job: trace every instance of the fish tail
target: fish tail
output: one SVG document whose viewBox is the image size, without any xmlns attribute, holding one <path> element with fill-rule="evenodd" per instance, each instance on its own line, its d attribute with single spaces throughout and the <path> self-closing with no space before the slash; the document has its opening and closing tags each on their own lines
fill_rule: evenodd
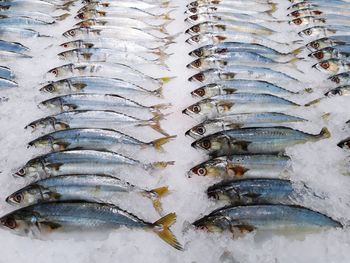
<svg viewBox="0 0 350 263">
<path fill-rule="evenodd" d="M 176 10 L 174 9 L 171 10 L 163 14 L 155 16 L 161 18 L 163 18 L 161 19 L 172 21 L 176 19 L 171 18 L 170 14 L 174 11 Z"/>
<path fill-rule="evenodd" d="M 144 122 L 146 123 L 138 125 L 141 126 L 147 126 L 151 127 L 151 128 L 165 136 L 169 136 L 169 134 L 162 129 L 160 125 L 160 122 L 163 118 L 164 120 L 165 115 L 160 113 L 154 113 L 155 117 L 154 117 L 151 119 Z"/>
<path fill-rule="evenodd" d="M 158 213 L 161 214 L 162 210 L 162 207 L 160 199 L 168 193 L 169 191 L 168 187 L 158 187 L 160 188 L 156 188 L 149 191 L 145 191 L 144 190 L 143 195 L 151 200 L 153 204 L 153 206 Z"/>
<path fill-rule="evenodd" d="M 168 136 L 157 139 L 148 143 L 148 145 L 150 145 L 154 147 L 157 151 L 159 151 L 163 150 L 162 147 L 163 145 L 167 143 L 171 140 L 177 137 L 176 135 L 172 136 Z"/>
<path fill-rule="evenodd" d="M 327 127 L 323 127 L 320 132 L 319 137 L 322 138 L 330 138 L 331 136 L 331 134 Z"/>
<path fill-rule="evenodd" d="M 178 250 L 183 250 L 183 248 L 169 228 L 171 225 L 175 223 L 176 219 L 176 213 L 171 213 L 161 218 L 152 224 L 152 228 L 153 230 L 160 238 L 173 247 Z"/>
<path fill-rule="evenodd" d="M 313 100 L 305 104 L 304 106 L 308 107 L 319 103 L 319 101 L 320 103 L 323 98 L 319 98 L 314 100 Z"/>
<path fill-rule="evenodd" d="M 155 162 L 148 164 L 147 163 L 145 168 L 146 170 L 159 169 L 164 169 L 168 166 L 170 165 L 174 165 L 176 163 L 173 161 L 157 161 L 159 162 Z"/>
<path fill-rule="evenodd" d="M 149 92 L 151 93 L 151 94 L 157 97 L 162 98 L 163 98 L 163 87 L 161 87 L 157 89 Z"/>
<path fill-rule="evenodd" d="M 170 82 L 171 80 L 176 78 L 176 76 L 172 77 L 165 77 L 157 78 L 156 80 L 160 81 L 163 85 L 164 84 Z"/>
<path fill-rule="evenodd" d="M 305 58 L 293 58 L 285 62 L 280 63 L 283 64 L 287 64 L 292 66 L 292 68 L 293 68 L 299 72 L 301 73 L 305 73 L 303 71 L 298 68 L 296 63 L 304 59 Z"/>
<path fill-rule="evenodd" d="M 295 56 L 300 54 L 304 49 L 304 47 L 301 47 L 297 48 L 292 51 L 286 54 L 294 55 Z"/>
<path fill-rule="evenodd" d="M 58 21 L 62 21 L 66 19 L 66 18 L 70 16 L 70 14 L 69 13 L 65 13 L 63 14 L 58 16 L 54 16 L 53 18 Z"/>
<path fill-rule="evenodd" d="M 277 3 L 274 3 L 270 2 L 269 4 L 271 7 L 270 11 L 269 9 L 268 12 L 272 14 L 272 13 L 276 12 L 277 8 Z"/>
<path fill-rule="evenodd" d="M 74 4 L 73 3 L 76 1 L 69 1 L 65 3 L 56 7 L 59 9 L 67 11 L 70 11 L 70 6 Z"/>
<path fill-rule="evenodd" d="M 173 105 L 170 103 L 161 103 L 163 104 L 158 104 L 150 106 L 150 108 L 154 111 L 159 112 L 161 110 L 167 109 Z"/>
</svg>

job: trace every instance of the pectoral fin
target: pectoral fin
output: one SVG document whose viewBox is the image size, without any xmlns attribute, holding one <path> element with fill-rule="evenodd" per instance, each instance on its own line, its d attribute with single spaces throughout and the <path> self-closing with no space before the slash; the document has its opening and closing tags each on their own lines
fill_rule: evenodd
<svg viewBox="0 0 350 263">
<path fill-rule="evenodd" d="M 61 163 L 51 163 L 53 164 L 48 164 L 45 166 L 51 169 L 55 169 L 54 170 L 58 171 L 60 167 L 60 166 L 64 165 Z"/>
<path fill-rule="evenodd" d="M 92 53 L 82 53 L 81 55 L 85 58 L 83 59 L 90 60 L 91 56 L 92 58 Z"/>
<path fill-rule="evenodd" d="M 226 93 L 224 94 L 232 94 L 238 91 L 236 90 L 238 89 L 230 88 L 225 88 L 222 90 Z"/>
<path fill-rule="evenodd" d="M 219 103 L 218 103 L 217 107 L 220 112 L 222 111 L 225 112 L 229 111 L 233 106 L 235 104 L 231 102 L 221 102 Z"/>
<path fill-rule="evenodd" d="M 227 172 L 230 173 L 230 171 L 234 173 L 235 176 L 243 176 L 249 169 L 246 168 L 242 166 L 238 165 L 228 165 L 226 168 Z"/>
<path fill-rule="evenodd" d="M 249 141 L 236 141 L 232 143 L 234 144 L 233 145 L 237 146 L 239 147 L 241 151 L 243 151 L 247 152 L 248 150 L 249 143 L 250 144 L 252 143 Z"/>
<path fill-rule="evenodd" d="M 48 221 L 43 221 L 39 222 L 39 223 L 41 227 L 40 226 L 41 230 L 43 227 L 41 226 L 44 226 L 48 228 L 48 230 L 54 230 L 59 228 L 63 226 L 59 224 L 54 222 Z"/>
<path fill-rule="evenodd" d="M 86 87 L 87 85 L 83 83 L 76 83 L 71 85 L 75 88 L 76 88 L 77 91 L 80 91 Z"/>
</svg>

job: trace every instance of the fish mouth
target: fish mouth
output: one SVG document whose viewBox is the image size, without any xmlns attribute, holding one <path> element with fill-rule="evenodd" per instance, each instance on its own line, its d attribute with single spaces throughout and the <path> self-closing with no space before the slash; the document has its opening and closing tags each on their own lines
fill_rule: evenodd
<svg viewBox="0 0 350 263">
<path fill-rule="evenodd" d="M 188 109 L 187 108 L 183 110 L 182 113 L 182 114 L 189 115 Z"/>
<path fill-rule="evenodd" d="M 191 133 L 191 129 L 185 132 L 185 136 L 192 136 L 190 135 Z"/>
<path fill-rule="evenodd" d="M 191 147 L 196 148 L 194 149 L 198 149 L 197 142 L 196 140 L 195 142 L 191 143 Z"/>
</svg>

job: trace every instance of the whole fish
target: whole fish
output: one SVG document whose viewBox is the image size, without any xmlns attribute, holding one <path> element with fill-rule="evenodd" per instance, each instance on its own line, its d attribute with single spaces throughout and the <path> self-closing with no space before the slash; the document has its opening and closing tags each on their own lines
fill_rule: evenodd
<svg viewBox="0 0 350 263">
<path fill-rule="evenodd" d="M 189 53 L 189 55 L 194 57 L 201 58 L 210 56 L 218 54 L 227 54 L 233 52 L 250 52 L 259 54 L 274 60 L 281 61 L 280 58 L 288 58 L 284 61 L 288 61 L 288 59 L 292 59 L 294 55 L 300 54 L 301 49 L 297 49 L 291 52 L 287 53 L 280 52 L 270 47 L 265 46 L 260 44 L 251 43 L 237 42 L 224 42 L 214 45 L 206 45 L 198 48 Z"/>
<path fill-rule="evenodd" d="M 290 91 L 271 83 L 264 81 L 255 80 L 235 79 L 237 80 L 221 81 L 222 82 L 208 84 L 197 89 L 191 92 L 191 95 L 194 97 L 209 98 L 214 96 L 223 95 L 227 95 L 235 93 L 248 93 L 269 94 L 279 96 L 290 96 L 298 93 Z"/>
<path fill-rule="evenodd" d="M 272 178 L 287 175 L 290 167 L 290 158 L 282 155 L 264 155 L 260 154 L 258 155 L 231 155 L 219 157 L 206 161 L 192 168 L 188 173 L 189 176 L 204 176 L 213 177 L 230 178 L 251 177 L 274 177 Z"/>
<path fill-rule="evenodd" d="M 201 72 L 194 75 L 187 80 L 194 81 L 203 82 L 207 81 L 214 82 L 222 80 L 229 80 L 241 78 L 244 79 L 249 79 L 254 78 L 259 80 L 270 81 L 290 82 L 293 81 L 300 82 L 297 79 L 285 73 L 278 71 L 265 67 L 258 67 L 242 65 L 234 65 L 236 66 L 231 66 L 224 69 L 209 69 Z"/>
<path fill-rule="evenodd" d="M 294 189 L 291 181 L 289 180 L 273 178 L 250 178 L 246 179 L 239 179 L 223 181 L 211 186 L 207 190 L 208 197 L 220 200 L 224 200 L 236 205 L 257 204 L 283 204 L 288 205 L 295 204 L 300 194 Z"/>
<path fill-rule="evenodd" d="M 342 228 L 342 224 L 327 216 L 318 212 L 309 209 L 304 207 L 292 205 L 266 204 L 256 205 L 232 206 L 224 207 L 216 210 L 204 217 L 192 223 L 198 228 L 207 230 L 211 232 L 221 232 L 226 230 L 234 232 L 236 229 L 243 232 L 246 231 L 250 232 L 256 229 L 265 230 L 288 230 L 301 231 L 320 230 L 326 228 Z"/>
<path fill-rule="evenodd" d="M 177 136 L 170 136 L 157 139 L 149 142 L 145 142 L 137 139 L 118 131 L 110 129 L 74 128 L 76 129 L 69 129 L 57 131 L 44 135 L 28 143 L 29 146 L 42 147 L 50 147 L 54 151 L 59 151 L 73 149 L 98 149 L 100 150 L 109 149 L 116 145 L 121 145 L 124 147 L 129 145 L 134 146 L 138 146 L 142 149 L 151 147 L 157 150 L 162 150 L 162 146 Z"/>
<path fill-rule="evenodd" d="M 79 128 L 83 127 L 98 128 L 124 128 L 139 127 L 148 126 L 158 132 L 166 136 L 170 136 L 160 127 L 160 120 L 165 116 L 161 115 L 158 115 L 153 118 L 146 120 L 141 119 L 117 112 L 108 110 L 78 110 L 72 111 L 63 112 L 39 119 L 32 122 L 25 127 L 26 129 L 30 127 L 34 130 L 40 127 L 43 128 L 52 127 L 52 129 L 57 130 L 71 128 Z"/>
<path fill-rule="evenodd" d="M 110 78 L 94 76 L 82 76 L 80 77 L 73 77 L 52 82 L 45 86 L 40 89 L 40 91 L 45 92 L 58 94 L 77 93 L 77 92 L 84 93 L 92 93 L 113 94 L 124 95 L 128 96 L 133 95 L 145 95 L 162 96 L 162 87 L 152 91 L 131 83 L 122 79 L 114 78 Z M 79 70 L 79 68 L 75 69 L 73 63 L 66 66 L 71 67 L 72 65 L 73 70 Z M 84 66 L 82 66 L 84 71 Z M 52 71 L 56 69 L 50 70 Z"/>
<path fill-rule="evenodd" d="M 188 135 L 195 139 L 198 139 L 218 132 L 232 129 L 237 128 L 250 127 L 254 127 L 275 126 L 284 123 L 303 122 L 308 121 L 302 118 L 281 113 L 271 112 L 263 112 L 261 113 L 250 113 L 232 114 L 211 119 L 205 121 L 195 126 L 186 132 L 186 135 Z"/>
<path fill-rule="evenodd" d="M 343 140 L 338 143 L 337 146 L 344 149 L 349 150 L 350 148 L 350 138 L 347 138 Z"/>
<path fill-rule="evenodd" d="M 32 179 L 41 178 L 41 179 L 56 176 L 68 174 L 116 174 L 117 176 L 123 172 L 122 168 L 140 168 L 144 170 L 161 169 L 173 164 L 175 162 L 163 162 L 143 163 L 126 156 L 111 151 L 91 150 L 67 150 L 65 151 L 48 153 L 34 158 L 30 160 L 20 169 L 15 174 L 15 176 Z"/>
<path fill-rule="evenodd" d="M 275 96 L 267 94 L 243 93 L 232 93 L 234 94 L 216 96 L 206 99 L 201 100 L 201 101 L 190 106 L 185 109 L 182 113 L 192 116 L 199 116 L 214 117 L 218 116 L 229 115 L 233 113 L 247 113 L 271 111 L 283 111 L 288 110 L 299 107 L 300 105 L 288 100 Z"/>
<path fill-rule="evenodd" d="M 89 48 L 102 48 L 113 49 L 117 51 L 121 51 L 138 54 L 152 54 L 161 57 L 168 57 L 169 55 L 165 53 L 166 46 L 162 46 L 156 45 L 150 47 L 148 42 L 147 46 L 141 43 L 137 43 L 129 41 L 118 40 L 117 42 L 115 38 L 105 38 L 99 37 L 98 39 L 92 38 L 84 38 L 63 43 L 60 46 L 66 49 Z"/>
<path fill-rule="evenodd" d="M 171 213 L 153 223 L 149 223 L 124 210 L 114 205 L 82 201 L 68 201 L 64 202 L 52 202 L 35 204 L 12 212 L 0 218 L 0 222 L 2 226 L 17 234 L 26 236 L 29 232 L 34 234 L 32 235 L 48 234 L 54 231 L 73 232 L 84 230 L 95 231 L 109 231 L 124 226 L 131 228 L 147 229 L 151 230 L 161 237 L 166 242 L 178 250 L 182 250 L 181 246 L 169 228 L 176 220 L 176 213 Z"/>
<path fill-rule="evenodd" d="M 191 146 L 197 149 L 201 149 L 209 153 L 210 156 L 217 157 L 226 155 L 239 154 L 277 154 L 284 153 L 286 148 L 299 144 L 302 144 L 308 142 L 314 142 L 328 138 L 331 136 L 327 128 L 323 128 L 320 133 L 316 135 L 305 133 L 301 131 L 286 127 L 259 127 L 246 128 L 235 129 L 219 132 L 200 139 L 194 142 Z"/>
<path fill-rule="evenodd" d="M 124 51 L 119 52 L 113 49 L 101 48 L 78 48 L 80 49 L 75 49 L 62 52 L 58 54 L 58 57 L 63 60 L 68 60 L 71 62 L 99 62 L 118 63 L 132 65 L 143 65 L 152 64 L 165 65 L 163 59 L 159 58 L 151 59 L 140 56 L 132 53 L 128 53 Z"/>
<path fill-rule="evenodd" d="M 2 40 L 0 40 L 0 56 L 12 56 L 31 57 L 26 54 L 29 50 L 29 48 L 19 43 L 15 42 L 10 42 Z"/>
<path fill-rule="evenodd" d="M 150 114 L 157 117 L 162 109 L 166 109 L 171 105 L 167 104 L 160 104 L 149 106 L 145 106 L 139 103 L 121 96 L 113 94 L 102 94 L 78 93 L 76 94 L 72 94 L 55 97 L 44 101 L 38 105 L 43 106 L 50 108 L 60 109 L 61 111 L 74 110 L 111 110 L 116 111 L 127 114 L 136 115 L 138 113 L 145 113 Z"/>
<path fill-rule="evenodd" d="M 14 78 L 14 75 L 11 69 L 7 67 L 3 66 L 0 66 L 0 78 L 10 80 Z"/>
<path fill-rule="evenodd" d="M 78 174 L 76 175 L 64 175 L 40 180 L 30 184 L 8 196 L 6 200 L 9 204 L 25 206 L 43 202 L 54 201 L 79 200 L 92 201 L 98 201 L 105 198 L 110 198 L 119 193 L 137 193 L 152 200 L 154 208 L 159 212 L 161 212 L 161 207 L 160 198 L 168 193 L 168 187 L 161 187 L 150 190 L 144 190 L 128 182 L 109 175 Z"/>
<path fill-rule="evenodd" d="M 350 62 L 345 61 L 341 59 L 326 59 L 313 65 L 312 67 L 317 69 L 318 70 L 327 74 L 336 74 L 349 71 L 350 69 Z"/>
<path fill-rule="evenodd" d="M 1 78 L 0 76 L 0 90 L 3 89 L 11 88 L 15 88 L 19 86 L 18 85 L 15 81 L 7 79 Z"/>
<path fill-rule="evenodd" d="M 160 14 L 154 14 L 141 9 L 137 8 L 114 7 L 112 11 L 111 9 L 108 10 L 101 8 L 96 9 L 92 8 L 87 8 L 78 12 L 77 15 L 73 18 L 77 19 L 82 20 L 94 18 L 107 17 L 123 17 L 139 19 L 143 21 L 148 20 L 172 20 L 170 16 L 171 10 L 167 12 L 164 12 Z"/>
<path fill-rule="evenodd" d="M 254 34 L 265 35 L 270 35 L 276 32 L 264 26 L 254 23 L 245 22 L 237 21 L 222 21 L 219 23 L 206 21 L 208 22 L 203 22 L 195 25 L 186 30 L 185 33 L 192 35 L 194 35 L 202 33 L 218 33 L 223 31 L 228 32 L 242 32 Z"/>
</svg>

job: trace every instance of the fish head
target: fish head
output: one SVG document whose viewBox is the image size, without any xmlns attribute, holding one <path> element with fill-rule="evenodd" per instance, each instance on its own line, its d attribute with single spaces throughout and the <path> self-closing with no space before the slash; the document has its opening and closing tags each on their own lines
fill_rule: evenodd
<svg viewBox="0 0 350 263">
<path fill-rule="evenodd" d="M 205 59 L 199 58 L 195 60 L 187 65 L 187 68 L 193 69 L 197 69 L 199 70 L 207 68 L 211 66 L 212 64 L 210 59 Z"/>
<path fill-rule="evenodd" d="M 74 59 L 77 55 L 77 49 L 73 49 L 73 50 L 64 51 L 58 54 L 57 55 L 59 59 L 64 60 L 70 60 Z"/>
<path fill-rule="evenodd" d="M 210 100 L 206 99 L 203 100 L 188 107 L 182 113 L 190 116 L 194 116 L 203 115 L 209 113 L 213 107 L 213 105 Z"/>
<path fill-rule="evenodd" d="M 205 165 L 199 164 L 201 165 L 198 165 L 190 169 L 190 171 L 188 173 L 188 177 L 197 176 L 205 176 L 207 175 L 207 171 Z"/>
<path fill-rule="evenodd" d="M 79 27 L 88 28 L 97 24 L 98 22 L 94 19 L 87 19 L 82 21 L 81 21 L 75 24 L 74 27 Z"/>
<path fill-rule="evenodd" d="M 213 95 L 211 94 L 211 90 L 207 88 L 210 85 L 217 85 L 215 84 L 211 84 L 198 88 L 191 92 L 191 95 L 196 98 L 198 97 L 200 98 L 202 98 L 214 96 L 217 94 Z"/>
<path fill-rule="evenodd" d="M 186 5 L 187 8 L 198 7 L 199 5 L 198 1 L 192 1 L 194 2 L 190 2 L 190 3 Z"/>
<path fill-rule="evenodd" d="M 46 135 L 42 136 L 29 142 L 28 145 L 30 147 L 46 147 L 50 145 L 53 145 L 53 138 L 49 135 Z"/>
<path fill-rule="evenodd" d="M 193 24 L 197 24 L 203 22 L 205 22 L 205 18 L 202 15 L 198 14 L 194 14 L 189 16 L 185 19 L 185 23 L 186 22 Z"/>
<path fill-rule="evenodd" d="M 197 25 L 195 25 L 191 27 L 185 31 L 186 34 L 195 35 L 199 34 L 201 31 L 201 27 L 198 23 Z"/>
<path fill-rule="evenodd" d="M 34 121 L 30 123 L 26 126 L 25 125 L 25 129 L 31 128 L 34 132 L 37 128 L 41 127 L 44 128 L 48 126 L 54 126 L 56 122 L 55 118 L 50 116 L 49 117 L 45 117 Z"/>
<path fill-rule="evenodd" d="M 209 187 L 206 192 L 208 197 L 216 200 L 229 201 L 230 201 L 230 196 L 232 196 L 236 201 L 237 197 L 239 197 L 238 193 L 236 192 L 234 188 L 230 187 L 229 190 L 229 195 L 225 194 L 226 191 L 224 190 L 228 190 L 223 186 L 214 185 L 210 187 Z"/>
<path fill-rule="evenodd" d="M 314 58 L 318 60 L 328 59 L 331 58 L 330 52 L 329 54 L 328 52 L 321 50 L 317 51 L 316 51 L 309 54 L 308 56 Z"/>
<path fill-rule="evenodd" d="M 61 80 L 59 81 L 50 83 L 46 85 L 40 89 L 41 92 L 50 93 L 60 93 L 65 90 L 69 90 L 70 87 L 68 81 L 66 80 Z"/>
<path fill-rule="evenodd" d="M 41 102 L 39 103 L 39 107 L 40 107 L 44 106 L 48 108 L 53 109 L 57 108 L 62 107 L 62 101 L 60 97 L 55 97 Z"/>
<path fill-rule="evenodd" d="M 192 7 L 188 8 L 185 12 L 185 14 L 190 15 L 196 14 L 199 13 L 199 9 L 196 7 Z"/>
<path fill-rule="evenodd" d="M 300 17 L 296 18 L 288 22 L 290 25 L 294 25 L 298 26 L 302 25 L 304 26 L 310 24 L 310 22 L 311 22 L 309 17 Z"/>
<path fill-rule="evenodd" d="M 344 73 L 340 73 L 330 77 L 329 79 L 333 82 L 339 85 L 339 84 L 344 83 L 348 83 L 349 81 L 350 76 L 349 73 L 345 72 Z"/>
<path fill-rule="evenodd" d="M 313 67 L 317 69 L 322 72 L 329 74 L 334 74 L 338 72 L 340 67 L 339 66 L 337 62 L 338 61 L 332 60 L 324 60 L 326 61 L 322 61 L 312 66 Z"/>
<path fill-rule="evenodd" d="M 28 234 L 30 232 L 31 228 L 35 226 L 37 220 L 35 216 L 30 216 L 30 214 L 25 210 L 27 209 L 20 209 L 16 211 L 15 211 L 0 218 L 0 226 L 5 229 L 7 229 L 14 233 L 18 235 L 24 236 Z"/>
<path fill-rule="evenodd" d="M 201 47 L 199 48 L 198 48 L 194 50 L 189 53 L 190 56 L 199 58 L 209 55 L 205 53 L 205 49 L 206 51 L 205 47 Z"/>
<path fill-rule="evenodd" d="M 187 43 L 193 45 L 199 44 L 206 41 L 206 37 L 202 35 L 195 35 L 193 36 L 192 36 L 186 40 Z"/>
<path fill-rule="evenodd" d="M 35 178 L 39 170 L 42 170 L 42 163 L 40 158 L 38 157 L 33 159 L 32 159 L 29 161 L 21 168 L 16 172 L 12 175 L 14 175 L 14 177 L 19 177 L 26 178 L 31 177 Z"/>
<path fill-rule="evenodd" d="M 200 72 L 192 76 L 187 80 L 190 81 L 197 81 L 201 82 L 205 81 L 206 77 L 205 73 L 204 72 Z"/>
<path fill-rule="evenodd" d="M 222 216 L 208 215 L 194 222 L 193 224 L 196 228 L 210 232 L 223 232 L 223 231 L 225 228 L 226 227 L 224 226 L 229 227 L 229 225 L 226 218 Z"/>
<path fill-rule="evenodd" d="M 350 138 L 346 139 L 338 143 L 337 146 L 344 149 L 349 150 L 350 148 Z"/>
<path fill-rule="evenodd" d="M 61 66 L 50 69 L 47 73 L 49 75 L 53 75 L 55 77 L 59 77 L 63 76 L 67 74 L 74 73 L 73 71 L 74 69 L 74 64 L 70 63 Z"/>
<path fill-rule="evenodd" d="M 329 39 L 325 38 L 323 38 L 316 40 L 312 41 L 305 46 L 311 51 L 317 51 L 327 47 L 328 46 L 330 46 L 326 43 L 328 42 L 327 40 Z"/>
<path fill-rule="evenodd" d="M 206 128 L 204 124 L 200 124 L 198 125 L 197 125 L 192 128 L 185 133 L 185 135 L 187 135 L 193 138 L 198 139 L 196 138 L 201 138 L 207 134 Z"/>
<path fill-rule="evenodd" d="M 82 47 L 81 45 L 83 42 L 83 40 L 74 40 L 76 41 L 71 41 L 65 42 L 61 44 L 60 43 L 60 47 L 62 47 L 66 49 L 73 49 Z"/>
<path fill-rule="evenodd" d="M 200 114 L 202 110 L 200 105 L 201 104 L 197 103 L 195 104 L 194 104 L 188 107 L 185 110 L 184 109 L 182 113 L 190 116 L 193 115 L 198 115 Z"/>
<path fill-rule="evenodd" d="M 77 12 L 77 14 L 74 18 L 78 20 L 83 20 L 92 18 L 94 15 L 95 14 L 91 11 L 86 11 L 88 12 Z"/>
<path fill-rule="evenodd" d="M 69 30 L 68 30 L 62 34 L 64 37 L 68 38 L 72 38 L 76 37 L 81 36 L 87 31 L 87 28 L 73 28 Z"/>
<path fill-rule="evenodd" d="M 38 200 L 42 200 L 44 196 L 47 196 L 47 194 L 44 189 L 43 189 L 39 186 L 36 184 L 31 184 L 17 191 L 10 195 L 6 198 L 6 202 L 12 205 L 18 205 L 25 206 L 33 204 L 38 202 Z"/>
<path fill-rule="evenodd" d="M 325 34 L 325 28 L 321 27 L 312 27 L 305 29 L 299 32 L 298 35 L 303 38 L 308 37 L 306 38 L 313 37 L 318 37 Z"/>
<path fill-rule="evenodd" d="M 218 150 L 220 150 L 222 146 L 220 142 L 217 139 L 207 136 L 192 143 L 191 146 L 197 149 L 201 149 L 208 152 L 212 152 Z"/>
</svg>

